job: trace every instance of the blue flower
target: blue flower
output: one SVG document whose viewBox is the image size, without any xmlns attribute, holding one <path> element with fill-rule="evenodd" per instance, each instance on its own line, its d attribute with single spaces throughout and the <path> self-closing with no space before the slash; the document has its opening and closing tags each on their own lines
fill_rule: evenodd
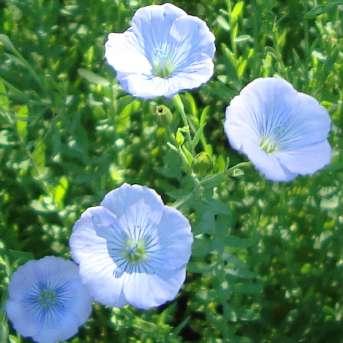
<svg viewBox="0 0 343 343">
<path fill-rule="evenodd" d="M 287 82 L 280 78 L 259 78 L 247 85 L 231 102 L 226 111 L 225 128 L 226 133 L 232 147 L 248 156 L 257 169 L 268 179 L 275 181 L 290 181 L 298 175 L 312 174 L 329 163 L 331 158 L 331 149 L 327 139 L 330 128 L 330 118 L 327 112 L 313 97 L 297 91 Z"/>
<path fill-rule="evenodd" d="M 125 184 L 106 195 L 100 206 L 87 209 L 76 223 L 70 241 L 71 252 L 75 260 L 79 264 L 81 277 L 95 299 L 102 304 L 110 306 L 123 306 L 127 304 L 144 309 L 158 306 L 175 298 L 185 279 L 186 265 L 191 255 L 192 235 L 188 220 L 177 210 L 164 205 L 161 199 L 156 192 L 149 188 L 137 185 L 129 185 Z"/>
<path fill-rule="evenodd" d="M 16 331 L 25 337 L 31 337 L 34 341 L 44 343 L 52 343 L 65 340 L 73 336 L 77 333 L 79 326 L 85 323 L 91 312 L 91 298 L 86 288 L 81 282 L 78 271 L 78 267 L 74 262 L 51 256 L 37 260 L 29 261 L 18 269 L 12 276 L 9 286 L 9 298 L 6 305 L 6 312 Z"/>
<path fill-rule="evenodd" d="M 117 78 L 124 90 L 135 96 L 143 98 L 152 98 L 160 96 L 171 97 L 182 90 L 196 88 L 209 80 L 213 73 L 213 64 L 212 60 L 215 53 L 214 36 L 209 30 L 205 22 L 196 17 L 188 15 L 182 10 L 171 4 L 146 6 L 138 10 L 133 17 L 130 28 L 123 33 L 111 33 L 105 46 L 105 56 L 108 62 L 117 72 Z"/>
</svg>

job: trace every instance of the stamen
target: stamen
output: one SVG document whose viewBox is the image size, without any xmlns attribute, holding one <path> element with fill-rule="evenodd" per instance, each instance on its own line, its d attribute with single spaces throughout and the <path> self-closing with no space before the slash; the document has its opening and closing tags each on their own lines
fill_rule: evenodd
<svg viewBox="0 0 343 343">
<path fill-rule="evenodd" d="M 172 55 L 169 50 L 169 47 L 164 45 L 155 50 L 153 56 L 153 63 L 152 61 L 153 69 L 153 74 L 156 76 L 163 78 L 169 78 L 172 74 L 175 69 L 175 65 L 173 61 Z"/>
<path fill-rule="evenodd" d="M 127 260 L 131 263 L 135 263 L 142 262 L 146 257 L 146 250 L 145 241 L 143 240 L 135 240 L 129 239 L 126 243 L 125 252 L 124 254 Z"/>
<path fill-rule="evenodd" d="M 261 149 L 265 151 L 267 154 L 271 154 L 278 150 L 278 146 L 277 144 L 272 138 L 268 137 L 262 137 L 261 142 L 260 140 L 260 145 Z"/>
<path fill-rule="evenodd" d="M 56 293 L 54 290 L 49 289 L 45 289 L 40 292 L 38 299 L 39 304 L 43 307 L 45 308 L 49 308 L 55 305 L 57 300 Z"/>
</svg>

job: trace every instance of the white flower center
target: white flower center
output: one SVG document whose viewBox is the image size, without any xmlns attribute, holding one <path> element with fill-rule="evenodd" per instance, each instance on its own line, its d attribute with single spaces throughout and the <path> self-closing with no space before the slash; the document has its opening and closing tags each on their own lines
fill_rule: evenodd
<svg viewBox="0 0 343 343">
<path fill-rule="evenodd" d="M 116 237 L 116 243 L 112 242 L 109 247 L 110 253 L 111 256 L 116 265 L 116 269 L 114 271 L 114 275 L 119 278 L 124 272 L 129 273 L 154 273 L 153 263 L 158 249 L 158 237 L 150 234 L 146 232 L 144 227 L 136 226 L 134 230 L 128 234 L 118 235 Z"/>
<path fill-rule="evenodd" d="M 139 263 L 145 260 L 147 256 L 146 248 L 144 240 L 140 240 L 128 239 L 124 250 L 124 257 L 131 263 Z"/>
<path fill-rule="evenodd" d="M 170 47 L 167 45 L 162 45 L 153 52 L 152 56 L 153 56 L 152 60 L 153 74 L 156 76 L 163 78 L 169 78 L 172 74 L 176 68 L 175 64 L 173 60 L 173 55 L 170 50 Z"/>
<path fill-rule="evenodd" d="M 268 137 L 262 137 L 262 138 L 259 145 L 261 146 L 259 147 L 267 153 L 267 154 L 271 154 L 277 151 L 278 149 L 278 145 L 272 138 Z"/>
</svg>

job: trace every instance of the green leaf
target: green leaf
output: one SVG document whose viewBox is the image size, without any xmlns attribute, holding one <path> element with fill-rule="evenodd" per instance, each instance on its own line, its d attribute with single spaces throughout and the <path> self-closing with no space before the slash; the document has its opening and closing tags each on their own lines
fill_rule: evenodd
<svg viewBox="0 0 343 343">
<path fill-rule="evenodd" d="M 230 26 L 226 18 L 220 15 L 220 16 L 217 17 L 217 22 L 218 24 L 223 30 L 228 31 L 230 30 Z"/>
<path fill-rule="evenodd" d="M 239 268 L 235 269 L 231 268 L 225 268 L 225 272 L 233 276 L 244 279 L 250 279 L 256 277 L 255 273 L 252 272 L 246 269 Z"/>
<path fill-rule="evenodd" d="M 177 325 L 174 329 L 174 334 L 177 335 L 181 332 L 183 328 L 187 325 L 191 318 L 192 317 L 188 316 L 183 320 L 182 320 L 180 324 Z"/>
<path fill-rule="evenodd" d="M 188 164 L 191 165 L 192 165 L 193 161 L 193 156 L 189 150 L 185 147 L 185 146 L 184 144 L 181 148 L 181 149 L 183 153 L 186 158 Z"/>
<path fill-rule="evenodd" d="M 21 105 L 17 111 L 16 120 L 16 127 L 17 133 L 21 141 L 24 141 L 26 137 L 27 134 L 28 118 L 29 111 L 27 106 L 25 105 L 22 106 Z"/>
<path fill-rule="evenodd" d="M 46 147 L 44 142 L 42 139 L 38 139 L 40 140 L 36 141 L 36 145 L 32 154 L 33 163 L 37 173 L 39 174 L 43 174 L 45 170 L 45 155 Z"/>
<path fill-rule="evenodd" d="M 253 242 L 252 241 L 251 239 L 241 238 L 236 236 L 230 235 L 228 236 L 224 236 L 226 237 L 222 238 L 222 241 L 225 246 L 239 248 L 246 248 L 251 246 Z"/>
<path fill-rule="evenodd" d="M 246 283 L 235 284 L 231 285 L 232 291 L 233 293 L 240 294 L 247 294 L 256 295 L 261 293 L 262 289 L 262 288 L 261 284 L 257 283 L 248 283 L 244 282 Z"/>
<path fill-rule="evenodd" d="M 0 78 L 0 110 L 3 111 L 8 111 L 9 109 L 9 100 L 8 98 L 6 89 L 4 83 L 3 83 Z"/>
<path fill-rule="evenodd" d="M 180 146 L 184 143 L 184 139 L 185 140 L 183 135 L 180 129 L 178 129 L 176 133 L 176 134 L 175 138 L 178 145 Z"/>
<path fill-rule="evenodd" d="M 78 74 L 83 78 L 92 83 L 104 86 L 106 86 L 110 85 L 110 82 L 106 79 L 99 75 L 91 71 L 81 68 L 78 69 Z"/>
<path fill-rule="evenodd" d="M 58 208 L 63 208 L 64 200 L 66 193 L 68 189 L 69 184 L 68 179 L 64 176 L 62 176 L 59 181 L 59 182 L 53 191 L 53 198 L 55 203 Z"/>
<path fill-rule="evenodd" d="M 212 212 L 214 214 L 228 214 L 229 210 L 228 205 L 219 200 L 215 199 L 212 199 L 206 202 L 208 209 L 208 210 Z"/>
<path fill-rule="evenodd" d="M 230 21 L 232 25 L 233 23 L 232 27 L 237 22 L 242 15 L 243 14 L 244 2 L 241 0 L 236 3 L 230 14 Z"/>
<path fill-rule="evenodd" d="M 209 117 L 210 106 L 206 105 L 208 106 L 205 106 L 201 113 L 200 118 L 200 126 L 204 127 L 207 123 L 208 115 Z"/>
<path fill-rule="evenodd" d="M 136 100 L 133 100 L 133 102 L 129 97 L 130 101 L 127 105 L 126 104 L 119 114 L 118 118 L 116 122 L 116 129 L 118 133 L 122 133 L 127 131 L 129 128 L 131 121 L 131 115 L 135 112 L 140 108 L 140 101 Z"/>
<path fill-rule="evenodd" d="M 191 143 L 193 149 L 195 149 L 195 148 L 198 144 L 203 134 L 203 126 L 200 126 L 195 133 Z"/>
<path fill-rule="evenodd" d="M 0 34 L 0 44 L 1 42 L 4 46 L 6 50 L 13 52 L 17 52 L 17 51 L 8 36 L 4 34 Z"/>
<path fill-rule="evenodd" d="M 212 241 L 208 239 L 204 238 L 202 239 L 195 239 L 192 246 L 192 255 L 196 257 L 203 257 L 207 255 L 213 251 L 213 248 Z"/>
<path fill-rule="evenodd" d="M 233 78 L 238 79 L 237 72 L 237 64 L 236 57 L 223 42 L 221 45 L 221 46 L 225 60 L 225 63 L 227 67 L 229 75 L 232 77 L 235 77 Z"/>
<path fill-rule="evenodd" d="M 190 93 L 186 93 L 184 96 L 184 102 L 187 109 L 187 112 L 191 114 L 194 117 L 196 117 L 198 112 L 197 106 L 195 101 L 193 97 Z"/>
<path fill-rule="evenodd" d="M 21 265 L 34 258 L 32 253 L 30 252 L 4 248 L 0 248 L 0 256 L 4 256 L 5 257 L 2 261 L 2 263 L 5 262 L 7 266 L 7 267 L 10 272 L 15 269 L 20 265 Z"/>
<path fill-rule="evenodd" d="M 328 4 L 322 5 L 317 6 L 313 8 L 304 15 L 305 19 L 311 19 L 326 12 L 330 10 L 334 7 L 339 5 L 343 5 L 343 0 L 335 0 L 337 1 L 331 0 Z"/>
</svg>

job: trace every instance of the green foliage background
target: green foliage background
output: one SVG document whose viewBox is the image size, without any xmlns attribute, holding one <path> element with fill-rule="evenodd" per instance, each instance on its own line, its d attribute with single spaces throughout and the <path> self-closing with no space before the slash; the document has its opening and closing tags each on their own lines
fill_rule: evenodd
<svg viewBox="0 0 343 343">
<path fill-rule="evenodd" d="M 104 43 L 109 32 L 121 32 L 128 28 L 130 19 L 137 8 L 157 2 L 138 0 L 0 0 L 0 305 L 3 311 L 10 274 L 28 259 L 52 255 L 69 257 L 68 240 L 73 223 L 87 207 L 96 205 L 108 191 L 125 182 L 144 184 L 157 190 L 167 204 L 174 204 L 191 220 L 195 241 L 186 283 L 175 301 L 158 309 L 144 312 L 132 308 L 108 309 L 95 305 L 92 317 L 71 342 L 339 342 L 343 340 L 343 153 L 343 1 L 291 0 L 287 1 L 267 0 L 235 1 L 223 0 L 171 1 L 176 5 L 205 20 L 216 37 L 216 71 L 210 82 L 199 89 L 181 96 L 186 113 L 195 129 L 192 149 L 184 143 L 186 134 L 174 103 L 165 99 L 142 101 L 125 94 L 116 83 L 115 74 L 104 61 Z M 224 109 L 242 87 L 255 78 L 274 75 L 283 76 L 298 89 L 315 97 L 328 109 L 333 122 L 330 139 L 334 152 L 331 166 L 310 177 L 301 177 L 291 183 L 281 184 L 268 182 L 244 162 L 245 158 L 231 150 L 223 131 Z M 0 342 L 26 342 L 13 332 L 2 310 L 0 315 Z"/>
</svg>

